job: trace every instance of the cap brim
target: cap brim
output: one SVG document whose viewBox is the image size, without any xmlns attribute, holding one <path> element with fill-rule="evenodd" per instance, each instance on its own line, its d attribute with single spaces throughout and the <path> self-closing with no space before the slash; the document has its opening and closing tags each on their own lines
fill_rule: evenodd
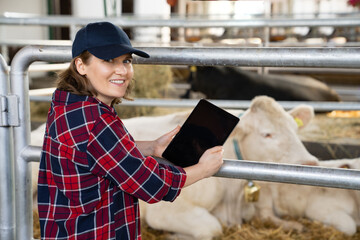
<svg viewBox="0 0 360 240">
<path fill-rule="evenodd" d="M 106 60 L 107 59 L 112 59 L 123 55 L 128 53 L 132 53 L 137 55 L 141 57 L 147 58 L 151 57 L 146 53 L 142 51 L 131 47 L 126 45 L 122 45 L 120 44 L 118 45 L 114 45 L 102 46 L 88 49 L 89 52 L 98 58 Z"/>
</svg>

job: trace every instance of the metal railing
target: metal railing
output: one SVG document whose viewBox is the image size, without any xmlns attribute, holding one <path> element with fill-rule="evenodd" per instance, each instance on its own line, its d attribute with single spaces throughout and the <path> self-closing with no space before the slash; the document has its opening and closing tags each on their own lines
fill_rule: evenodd
<svg viewBox="0 0 360 240">
<path fill-rule="evenodd" d="M 14 177 L 13 156 L 13 141 L 11 128 L 8 125 L 8 116 L 7 116 L 9 105 L 7 102 L 7 95 L 8 95 L 10 86 L 9 81 L 9 68 L 1 55 L 0 56 L 0 129 L 0 209 L 0 239 L 15 239 L 15 222 L 14 197 L 14 182 L 13 175 Z"/>
<path fill-rule="evenodd" d="M 208 16 L 177 16 L 173 15 L 169 16 L 148 16 L 126 15 L 118 17 L 96 18 L 82 18 L 70 16 L 23 16 L 19 16 L 0 16 L 0 25 L 15 25 L 19 26 L 26 25 L 62 27 L 67 26 L 70 28 L 70 39 L 74 39 L 75 34 L 79 27 L 85 25 L 90 22 L 102 21 L 104 20 L 109 21 L 124 28 L 154 27 L 185 28 L 225 28 L 252 29 L 264 28 L 262 29 L 277 28 L 304 27 L 360 27 L 360 15 L 352 14 L 346 17 L 320 18 L 267 17 L 251 16 L 251 15 L 244 19 L 235 19 L 230 17 L 226 18 L 219 16 L 223 19 L 214 19 L 213 15 L 210 20 Z M 264 42 L 265 46 L 269 46 L 269 39 L 268 35 L 271 31 L 265 31 Z M 11 45 L 11 42 L 2 40 L 2 44 Z M 30 41 L 27 45 L 33 44 Z M 179 38 L 183 39 L 184 35 Z"/>
<path fill-rule="evenodd" d="M 228 66 L 242 66 L 281 67 L 312 67 L 351 68 L 358 68 L 360 65 L 360 48 L 201 48 L 184 48 L 180 47 L 174 48 L 149 48 L 143 47 L 142 49 L 150 54 L 151 58 L 147 59 L 141 58 L 136 58 L 136 63 L 143 64 L 182 65 L 186 65 L 209 66 L 213 65 Z"/>
<path fill-rule="evenodd" d="M 360 171 L 356 170 L 329 168 L 298 165 L 286 164 L 268 163 L 253 161 L 224 159 L 224 163 L 218 172 L 213 176 L 240 179 L 259 180 L 273 182 L 297 184 L 317 186 L 350 189 L 360 190 Z M 28 146 L 22 154 L 23 158 L 28 162 L 38 162 L 40 158 L 41 148 L 33 146 Z M 165 160 L 157 159 L 163 162 L 171 164 Z"/>
<path fill-rule="evenodd" d="M 14 132 L 15 145 L 13 151 L 9 156 L 14 158 L 15 172 L 14 178 L 15 188 L 15 204 L 1 206 L 1 212 L 5 211 L 10 214 L 15 211 L 15 228 L 11 226 L 3 231 L 1 239 L 15 239 L 10 237 L 16 232 L 16 239 L 31 239 L 33 227 L 32 222 L 31 166 L 29 166 L 29 161 L 39 160 L 40 148 L 30 146 L 30 121 L 28 68 L 33 62 L 42 61 L 57 63 L 71 61 L 71 48 L 62 46 L 56 47 L 29 46 L 20 50 L 15 56 L 12 62 L 10 76 L 11 93 L 18 97 L 18 117 L 19 123 L 11 126 Z M 149 59 L 134 58 L 134 63 L 151 64 L 218 65 L 228 66 L 265 66 L 298 67 L 329 67 L 360 68 L 360 49 L 356 48 L 298 49 L 294 48 L 284 49 L 271 49 L 267 48 L 241 49 L 219 48 L 206 49 L 166 48 L 141 48 L 153 56 Z M 217 175 L 224 177 L 246 178 L 269 181 L 303 184 L 353 189 L 360 189 L 360 171 L 350 170 L 331 169 L 281 164 L 274 164 L 243 161 L 233 161 L 227 159 Z M 5 180 L 12 183 L 12 178 Z M 9 138 L 3 141 L 10 141 Z"/>
<path fill-rule="evenodd" d="M 230 18 L 224 19 L 210 19 L 205 17 L 183 16 L 173 16 L 169 17 L 159 16 L 132 16 L 112 17 L 107 17 L 106 20 L 120 26 L 125 28 L 136 27 L 148 27 L 195 28 L 223 27 L 250 28 L 279 27 L 321 27 L 325 26 L 336 27 L 355 27 L 360 26 L 360 20 L 358 16 L 333 18 L 262 18 L 240 19 L 234 19 Z M 13 25 L 27 25 L 50 26 L 80 26 L 85 25 L 90 22 L 103 21 L 105 18 L 83 18 L 68 16 L 32 16 L 30 17 L 0 17 L 0 24 Z"/>
<path fill-rule="evenodd" d="M 277 101 L 284 109 L 289 110 L 293 108 L 298 105 L 303 104 L 309 105 L 313 107 L 315 112 L 327 112 L 335 110 L 360 110 L 360 102 L 320 102 L 306 101 L 308 102 L 300 101 Z M 142 106 L 155 107 L 186 108 L 190 108 L 195 107 L 199 100 L 189 99 L 180 99 L 182 100 L 174 99 L 157 99 L 137 98 L 136 101 L 124 101 L 120 104 L 123 106 Z M 250 100 L 214 100 L 208 99 L 209 101 L 222 108 L 229 109 L 246 109 L 250 106 L 251 102 Z M 51 96 L 30 96 L 30 101 L 51 102 Z"/>
</svg>

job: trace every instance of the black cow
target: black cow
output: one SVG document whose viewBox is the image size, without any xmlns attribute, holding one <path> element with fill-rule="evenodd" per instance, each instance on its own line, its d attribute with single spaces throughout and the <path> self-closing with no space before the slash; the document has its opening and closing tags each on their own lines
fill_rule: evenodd
<svg viewBox="0 0 360 240">
<path fill-rule="evenodd" d="M 325 84 L 317 80 L 310 77 L 293 75 L 282 75 L 270 74 L 262 75 L 249 71 L 245 71 L 235 67 L 206 66 L 204 67 L 196 67 L 196 71 L 191 71 L 190 77 L 189 81 L 191 85 L 190 91 L 200 92 L 206 95 L 207 98 L 212 99 L 246 100 L 250 100 L 259 95 L 265 95 L 270 96 L 277 100 L 284 101 L 340 101 L 339 95 Z M 189 97 L 189 92 L 183 96 Z"/>
</svg>

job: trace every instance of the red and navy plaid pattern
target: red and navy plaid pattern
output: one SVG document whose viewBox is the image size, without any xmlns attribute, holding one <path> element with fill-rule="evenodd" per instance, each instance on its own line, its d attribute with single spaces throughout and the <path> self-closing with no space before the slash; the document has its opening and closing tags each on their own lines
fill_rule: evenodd
<svg viewBox="0 0 360 240">
<path fill-rule="evenodd" d="M 38 206 L 42 239 L 141 239 L 138 198 L 152 204 L 161 200 L 172 201 L 177 197 L 186 180 L 186 175 L 183 169 L 161 164 L 151 157 L 145 157 L 139 152 L 133 139 L 117 116 L 115 110 L 91 97 L 75 95 L 64 91 L 55 90 L 48 117 L 40 164 L 38 187 Z"/>
</svg>

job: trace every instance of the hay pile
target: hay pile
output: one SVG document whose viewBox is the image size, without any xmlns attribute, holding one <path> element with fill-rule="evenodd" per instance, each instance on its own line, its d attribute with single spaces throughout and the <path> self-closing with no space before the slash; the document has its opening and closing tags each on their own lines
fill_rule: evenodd
<svg viewBox="0 0 360 240">
<path fill-rule="evenodd" d="M 347 118 L 337 117 L 332 117 L 331 114 L 324 114 L 317 114 L 310 124 L 305 128 L 299 131 L 299 134 L 302 140 L 317 141 L 336 143 L 360 144 L 360 118 L 358 117 Z"/>
<path fill-rule="evenodd" d="M 39 216 L 37 211 L 33 211 L 33 238 L 36 239 L 40 239 L 41 235 L 40 233 L 40 229 Z"/>
<path fill-rule="evenodd" d="M 320 223 L 301 218 L 301 219 L 296 220 L 305 226 L 305 230 L 301 233 L 294 231 L 285 231 L 280 227 L 276 226 L 272 221 L 261 221 L 258 219 L 253 219 L 252 221 L 242 224 L 242 226 L 234 226 L 230 228 L 224 227 L 223 230 L 223 235 L 214 239 L 215 240 L 353 240 L 360 239 L 360 228 L 354 236 L 347 236 L 344 234 L 331 227 L 327 227 Z M 154 230 L 143 224 L 142 229 L 142 234 L 143 240 L 165 240 L 170 238 L 173 239 L 179 239 L 166 232 Z"/>
</svg>

